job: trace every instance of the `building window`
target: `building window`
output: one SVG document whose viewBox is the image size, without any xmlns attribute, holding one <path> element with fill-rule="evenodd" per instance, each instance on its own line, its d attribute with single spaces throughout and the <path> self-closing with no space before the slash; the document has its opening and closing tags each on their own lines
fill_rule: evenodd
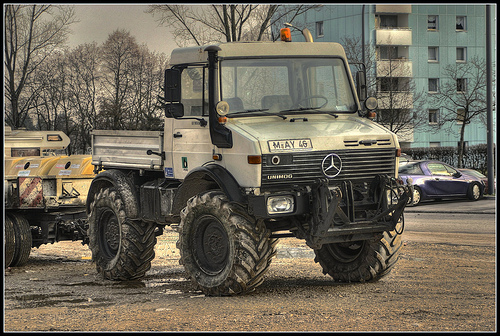
<svg viewBox="0 0 500 336">
<path fill-rule="evenodd" d="M 429 93 L 433 93 L 438 92 L 439 79 L 437 78 L 429 78 L 428 81 L 428 91 Z"/>
<path fill-rule="evenodd" d="M 438 124 L 438 114 L 439 110 L 437 109 L 429 109 L 428 113 L 429 117 L 429 124 Z"/>
<path fill-rule="evenodd" d="M 324 26 L 323 21 L 319 21 L 317 22 L 316 23 L 316 37 L 323 37 L 324 35 Z"/>
<path fill-rule="evenodd" d="M 457 109 L 457 122 L 458 124 L 462 124 L 464 122 L 465 118 L 465 109 L 461 108 L 459 109 Z"/>
<path fill-rule="evenodd" d="M 428 30 L 437 30 L 438 28 L 438 16 L 436 15 L 429 15 L 428 18 Z"/>
<path fill-rule="evenodd" d="M 456 50 L 456 61 L 459 62 L 465 62 L 466 60 L 466 48 L 464 47 L 457 47 Z"/>
<path fill-rule="evenodd" d="M 456 30 L 459 31 L 465 31 L 466 29 L 466 17 L 464 16 L 457 16 L 456 19 Z"/>
<path fill-rule="evenodd" d="M 458 78 L 457 81 L 457 92 L 465 92 L 466 90 L 466 78 Z"/>
<path fill-rule="evenodd" d="M 428 61 L 431 62 L 438 62 L 438 47 L 429 47 L 428 50 Z"/>
</svg>

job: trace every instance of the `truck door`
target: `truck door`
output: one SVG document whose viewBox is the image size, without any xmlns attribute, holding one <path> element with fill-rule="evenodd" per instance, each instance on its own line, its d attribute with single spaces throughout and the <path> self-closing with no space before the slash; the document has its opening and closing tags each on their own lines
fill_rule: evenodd
<svg viewBox="0 0 500 336">
<path fill-rule="evenodd" d="M 182 84 L 181 102 L 184 107 L 184 117 L 173 120 L 172 135 L 172 145 L 173 173 L 175 178 L 182 179 L 193 169 L 213 160 L 212 158 L 213 146 L 211 142 L 210 133 L 208 123 L 208 96 L 206 81 L 206 69 L 202 67 L 190 67 L 183 70 L 181 77 Z M 204 127 L 203 119 L 207 123 Z"/>
</svg>

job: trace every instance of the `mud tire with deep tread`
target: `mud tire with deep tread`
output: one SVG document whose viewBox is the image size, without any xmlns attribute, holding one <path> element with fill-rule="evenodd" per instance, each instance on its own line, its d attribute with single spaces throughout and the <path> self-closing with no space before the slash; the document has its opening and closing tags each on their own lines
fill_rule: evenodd
<svg viewBox="0 0 500 336">
<path fill-rule="evenodd" d="M 257 220 L 248 214 L 245 207 L 240 204 L 228 201 L 227 197 L 221 191 L 207 191 L 191 198 L 180 214 L 181 220 L 179 227 L 179 238 L 177 245 L 180 251 L 180 261 L 197 289 L 210 296 L 221 296 L 243 294 L 252 291 L 263 282 L 265 274 L 275 253 L 277 239 L 270 239 L 270 233 L 263 221 Z"/>
<path fill-rule="evenodd" d="M 17 214 L 12 213 L 6 215 L 10 217 L 13 224 L 14 232 L 14 254 L 10 266 L 18 267 L 22 266 L 26 264 L 29 258 L 31 252 L 32 242 L 32 238 L 31 229 L 28 220 L 24 216 Z"/>
<path fill-rule="evenodd" d="M 155 257 L 154 247 L 156 243 L 155 224 L 128 218 L 125 201 L 119 191 L 111 187 L 100 190 L 91 205 L 89 217 L 89 246 L 92 252 L 92 258 L 96 265 L 97 271 L 105 278 L 111 280 L 129 280 L 138 279 L 144 276 L 151 266 L 151 261 Z"/>
<path fill-rule="evenodd" d="M 9 215 L 5 215 L 4 222 L 4 248 L 5 256 L 4 254 L 5 267 L 11 266 L 14 255 L 15 249 L 15 240 L 14 225 Z"/>
<path fill-rule="evenodd" d="M 400 251 L 403 244 L 401 236 L 404 224 L 403 216 L 397 225 L 396 231 L 384 232 L 381 238 L 357 242 L 347 243 L 327 244 L 323 245 L 321 249 L 315 251 L 315 262 L 317 262 L 322 266 L 324 274 L 329 274 L 336 282 L 359 282 L 376 281 L 389 273 L 398 260 Z"/>
</svg>

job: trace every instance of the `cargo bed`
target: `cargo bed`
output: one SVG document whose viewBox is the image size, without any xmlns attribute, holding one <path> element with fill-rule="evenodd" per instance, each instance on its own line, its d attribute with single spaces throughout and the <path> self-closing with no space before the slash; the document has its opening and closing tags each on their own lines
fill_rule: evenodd
<svg viewBox="0 0 500 336">
<path fill-rule="evenodd" d="M 163 152 L 163 132 L 159 131 L 129 131 L 125 130 L 121 131 L 113 130 L 95 130 L 91 132 L 92 142 L 92 164 L 99 169 L 122 168 L 156 170 L 162 170 L 163 163 L 161 156 L 153 154 L 147 155 L 148 150 L 159 154 Z"/>
</svg>

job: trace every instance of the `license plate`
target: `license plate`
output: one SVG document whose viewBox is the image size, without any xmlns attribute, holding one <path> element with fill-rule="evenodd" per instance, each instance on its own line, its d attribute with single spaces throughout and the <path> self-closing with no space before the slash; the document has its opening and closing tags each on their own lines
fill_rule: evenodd
<svg viewBox="0 0 500 336">
<path fill-rule="evenodd" d="M 310 139 L 292 139 L 288 140 L 272 140 L 268 141 L 269 149 L 271 152 L 286 151 L 309 150 L 313 149 L 312 143 Z"/>
</svg>

